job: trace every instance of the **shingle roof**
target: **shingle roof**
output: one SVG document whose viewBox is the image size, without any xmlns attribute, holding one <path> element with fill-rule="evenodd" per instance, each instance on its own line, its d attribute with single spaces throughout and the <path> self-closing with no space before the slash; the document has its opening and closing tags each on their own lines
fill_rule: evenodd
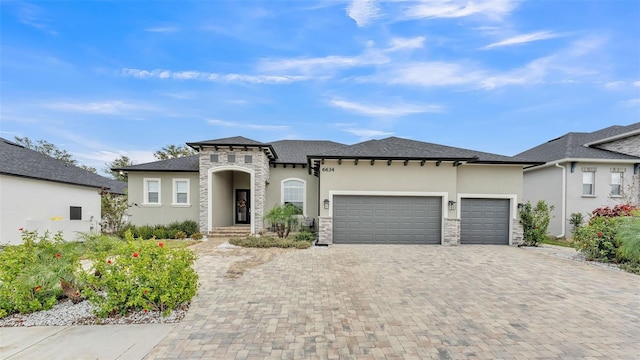
<svg viewBox="0 0 640 360">
<path fill-rule="evenodd" d="M 325 152 L 331 149 L 337 149 L 348 146 L 343 144 L 331 141 L 313 140 L 282 140 L 278 141 L 270 142 L 278 155 L 278 157 L 273 163 L 302 164 L 307 164 L 307 155 Z"/>
<path fill-rule="evenodd" d="M 195 145 L 216 145 L 221 146 L 236 145 L 259 146 L 268 146 L 269 144 L 262 143 L 257 141 L 240 136 L 235 136 L 237 137 L 232 137 L 216 139 L 193 142 L 186 143 L 190 146 Z"/>
<path fill-rule="evenodd" d="M 106 187 L 111 192 L 120 194 L 124 194 L 127 184 L 119 181 L 107 178 L 35 151 L 3 138 L 0 138 L 0 173 L 8 175 L 30 178 L 98 188 Z"/>
<path fill-rule="evenodd" d="M 117 168 L 113 168 L 112 170 L 117 171 L 164 171 L 187 172 L 199 172 L 199 154 L 176 158 L 147 163 Z"/>
<path fill-rule="evenodd" d="M 594 147 L 584 146 L 587 144 L 596 142 L 640 129 L 640 123 L 636 123 L 628 126 L 613 126 L 590 133 L 576 132 L 567 133 L 561 137 L 552 140 L 516 155 L 524 158 L 541 160 L 547 162 L 565 159 L 592 159 L 615 160 L 638 160 L 640 158 Z"/>
<path fill-rule="evenodd" d="M 379 140 L 371 140 L 315 154 L 310 157 L 317 158 L 352 158 L 375 159 L 415 159 L 438 160 L 455 160 L 479 163 L 516 163 L 529 164 L 537 162 L 521 158 L 505 156 L 477 151 L 418 141 L 395 137 L 390 137 Z"/>
</svg>

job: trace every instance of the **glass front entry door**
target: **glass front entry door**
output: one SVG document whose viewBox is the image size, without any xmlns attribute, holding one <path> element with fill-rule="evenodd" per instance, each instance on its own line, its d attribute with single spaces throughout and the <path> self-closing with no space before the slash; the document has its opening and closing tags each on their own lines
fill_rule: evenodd
<svg viewBox="0 0 640 360">
<path fill-rule="evenodd" d="M 250 190 L 240 189 L 236 189 L 236 208 L 235 212 L 236 216 L 236 224 L 250 224 Z"/>
</svg>

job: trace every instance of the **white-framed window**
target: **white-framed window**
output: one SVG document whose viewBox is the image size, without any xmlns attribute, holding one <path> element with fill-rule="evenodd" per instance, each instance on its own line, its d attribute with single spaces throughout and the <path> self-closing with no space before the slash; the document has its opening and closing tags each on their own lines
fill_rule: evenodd
<svg viewBox="0 0 640 360">
<path fill-rule="evenodd" d="M 143 204 L 152 204 L 161 205 L 161 179 L 157 178 L 144 178 L 144 199 Z"/>
<path fill-rule="evenodd" d="M 582 194 L 585 196 L 591 196 L 595 195 L 595 172 L 589 171 L 585 172 L 583 172 L 583 187 Z"/>
<path fill-rule="evenodd" d="M 611 175 L 611 195 L 614 196 L 622 196 L 623 188 L 623 173 L 621 172 L 612 172 Z"/>
<path fill-rule="evenodd" d="M 190 179 L 183 179 L 177 178 L 173 180 L 173 200 L 172 205 L 190 205 Z"/>
<path fill-rule="evenodd" d="M 300 208 L 302 214 L 306 214 L 306 181 L 296 178 L 291 178 L 282 180 L 282 187 L 281 192 L 282 196 L 281 200 L 282 204 L 292 204 Z"/>
</svg>

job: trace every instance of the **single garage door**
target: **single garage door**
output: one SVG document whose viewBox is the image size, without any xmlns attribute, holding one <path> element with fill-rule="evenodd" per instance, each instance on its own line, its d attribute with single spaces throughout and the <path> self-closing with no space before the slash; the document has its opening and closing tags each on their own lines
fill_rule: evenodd
<svg viewBox="0 0 640 360">
<path fill-rule="evenodd" d="M 339 244 L 441 244 L 442 199 L 438 197 L 371 196 L 348 196 L 334 196 L 333 214 L 333 243 Z"/>
<path fill-rule="evenodd" d="M 510 201 L 507 199 L 485 199 L 463 198 L 461 201 L 461 225 L 460 244 L 509 244 L 509 207 Z"/>
</svg>

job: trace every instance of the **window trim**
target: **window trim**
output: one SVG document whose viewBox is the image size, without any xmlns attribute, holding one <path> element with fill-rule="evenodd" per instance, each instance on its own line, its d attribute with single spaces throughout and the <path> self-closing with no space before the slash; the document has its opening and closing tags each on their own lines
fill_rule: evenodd
<svg viewBox="0 0 640 360">
<path fill-rule="evenodd" d="M 582 187 L 582 196 L 585 197 L 594 197 L 596 196 L 595 192 L 596 172 L 594 171 L 586 171 L 582 172 L 582 183 L 581 181 Z M 584 175 L 588 173 L 591 174 L 591 183 L 585 183 Z M 591 186 L 591 193 L 585 193 L 584 190 L 584 185 L 588 184 L 592 185 Z"/>
<path fill-rule="evenodd" d="M 616 171 L 612 172 L 611 171 L 610 193 L 610 197 L 614 197 L 616 198 L 623 197 L 624 173 L 625 172 Z M 613 178 L 614 174 L 619 174 L 619 178 L 620 182 L 618 184 L 614 184 L 613 182 Z M 614 195 L 613 190 L 613 186 L 615 185 L 619 186 L 619 193 Z"/>
<path fill-rule="evenodd" d="M 286 178 L 281 181 L 281 191 L 280 202 L 283 206 L 285 203 L 285 184 L 290 181 L 297 181 L 302 183 L 303 184 L 302 189 L 303 187 L 303 200 L 302 215 L 307 216 L 307 184 L 306 180 L 299 178 Z"/>
<path fill-rule="evenodd" d="M 173 178 L 172 181 L 172 201 L 171 206 L 176 207 L 189 207 L 191 206 L 190 199 L 190 179 L 186 178 Z M 187 202 L 185 203 L 178 203 L 177 198 L 178 194 L 177 189 L 177 183 L 183 181 L 187 183 L 187 192 L 186 190 L 187 198 Z"/>
<path fill-rule="evenodd" d="M 144 178 L 143 181 L 143 200 L 142 204 L 148 206 L 161 206 L 162 204 L 162 194 L 161 196 L 162 190 L 161 192 L 162 187 L 161 178 Z M 148 185 L 150 181 L 157 181 L 158 183 L 158 202 L 156 203 L 148 202 L 149 196 L 148 197 L 149 192 Z"/>
</svg>

